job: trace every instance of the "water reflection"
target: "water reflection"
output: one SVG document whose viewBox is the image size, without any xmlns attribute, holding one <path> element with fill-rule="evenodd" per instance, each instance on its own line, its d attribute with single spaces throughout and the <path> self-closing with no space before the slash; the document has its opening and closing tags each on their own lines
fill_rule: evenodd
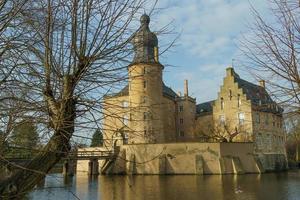
<svg viewBox="0 0 300 200">
<path fill-rule="evenodd" d="M 211 176 L 124 176 L 107 176 L 89 177 L 84 175 L 71 178 L 67 181 L 61 176 L 51 177 L 47 177 L 44 188 L 38 189 L 31 194 L 31 199 L 70 199 L 105 200 L 174 200 L 192 200 L 205 199 L 222 200 L 233 199 L 231 200 L 274 199 L 297 199 L 300 195 L 300 171 L 286 173 L 255 175 L 257 174 L 239 176 L 227 175 L 219 176 L 215 175 Z M 48 189 L 54 186 L 56 184 L 56 188 Z"/>
</svg>

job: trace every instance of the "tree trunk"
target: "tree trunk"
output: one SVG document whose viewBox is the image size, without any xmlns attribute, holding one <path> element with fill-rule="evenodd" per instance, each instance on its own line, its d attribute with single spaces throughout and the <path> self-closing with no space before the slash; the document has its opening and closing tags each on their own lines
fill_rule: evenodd
<svg viewBox="0 0 300 200">
<path fill-rule="evenodd" d="M 299 162 L 300 160 L 299 155 L 300 157 L 299 152 L 299 147 L 300 147 L 298 142 L 296 143 L 296 147 L 295 158 L 296 162 Z"/>
<path fill-rule="evenodd" d="M 59 162 L 61 158 L 65 157 L 70 149 L 69 141 L 74 131 L 75 111 L 75 100 L 70 98 L 65 100 L 65 101 L 60 107 L 59 117 L 60 121 L 59 120 L 54 123 L 55 130 L 53 135 L 48 143 L 45 147 L 41 149 L 41 152 L 22 169 L 17 170 L 12 176 L 0 182 L 0 199 L 4 198 L 9 199 L 21 199 L 22 196 L 26 195 L 27 192 L 33 189 L 38 182 L 44 178 L 44 177 L 55 164 Z"/>
</svg>

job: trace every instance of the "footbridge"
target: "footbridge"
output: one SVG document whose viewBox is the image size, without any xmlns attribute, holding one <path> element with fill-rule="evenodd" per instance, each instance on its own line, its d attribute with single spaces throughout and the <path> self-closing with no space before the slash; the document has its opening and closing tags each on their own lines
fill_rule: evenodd
<svg viewBox="0 0 300 200">
<path fill-rule="evenodd" d="M 103 172 L 102 168 L 107 169 L 113 162 L 117 156 L 118 152 L 118 148 L 114 148 L 113 150 L 108 150 L 101 148 L 96 148 L 92 150 L 87 150 L 83 149 L 75 149 L 71 151 L 62 159 L 62 163 L 58 164 L 61 166 L 62 164 L 62 173 L 65 175 L 73 175 L 76 170 L 76 164 L 78 160 L 88 160 L 88 174 L 92 175 L 99 174 L 99 167 L 98 160 L 104 160 L 104 165 L 101 169 L 101 172 Z M 33 159 L 34 156 L 38 154 L 38 150 L 34 151 L 30 154 L 26 153 L 26 151 L 22 152 L 22 148 L 24 151 L 24 148 L 16 147 L 10 147 L 7 149 L 14 150 L 19 150 L 17 151 L 11 151 L 15 153 L 9 153 L 4 156 L 0 155 L 0 166 L 5 166 L 6 171 L 12 171 L 18 166 L 24 166 Z"/>
</svg>

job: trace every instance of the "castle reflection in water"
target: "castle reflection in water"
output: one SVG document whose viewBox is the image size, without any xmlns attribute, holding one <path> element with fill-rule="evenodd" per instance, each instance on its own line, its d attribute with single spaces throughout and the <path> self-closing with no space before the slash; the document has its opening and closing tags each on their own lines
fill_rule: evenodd
<svg viewBox="0 0 300 200">
<path fill-rule="evenodd" d="M 221 176 L 217 175 L 209 176 L 183 175 L 173 176 L 108 176 L 88 177 L 87 175 L 65 178 L 60 175 L 51 175 L 47 177 L 43 186 L 38 187 L 35 191 L 30 194 L 30 199 L 35 199 L 39 200 L 48 199 L 58 199 L 71 200 L 75 199 L 90 200 L 145 200 L 195 200 L 203 199 L 208 200 L 245 199 L 249 200 L 264 199 L 280 200 L 287 199 L 297 199 L 300 195 L 300 171 L 274 174 L 251 174 L 242 176 L 226 175 Z"/>
</svg>

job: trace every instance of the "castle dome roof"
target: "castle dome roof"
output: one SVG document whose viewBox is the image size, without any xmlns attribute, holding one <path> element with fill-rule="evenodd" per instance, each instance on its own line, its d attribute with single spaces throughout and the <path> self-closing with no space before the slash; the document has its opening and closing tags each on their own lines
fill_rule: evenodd
<svg viewBox="0 0 300 200">
<path fill-rule="evenodd" d="M 158 47 L 158 40 L 156 34 L 150 31 L 149 25 L 150 23 L 150 18 L 147 14 L 143 14 L 140 19 L 140 26 L 136 33 L 133 36 L 131 42 L 133 44 L 135 53 L 133 63 L 152 63 L 156 62 L 154 56 L 154 47 Z"/>
</svg>

